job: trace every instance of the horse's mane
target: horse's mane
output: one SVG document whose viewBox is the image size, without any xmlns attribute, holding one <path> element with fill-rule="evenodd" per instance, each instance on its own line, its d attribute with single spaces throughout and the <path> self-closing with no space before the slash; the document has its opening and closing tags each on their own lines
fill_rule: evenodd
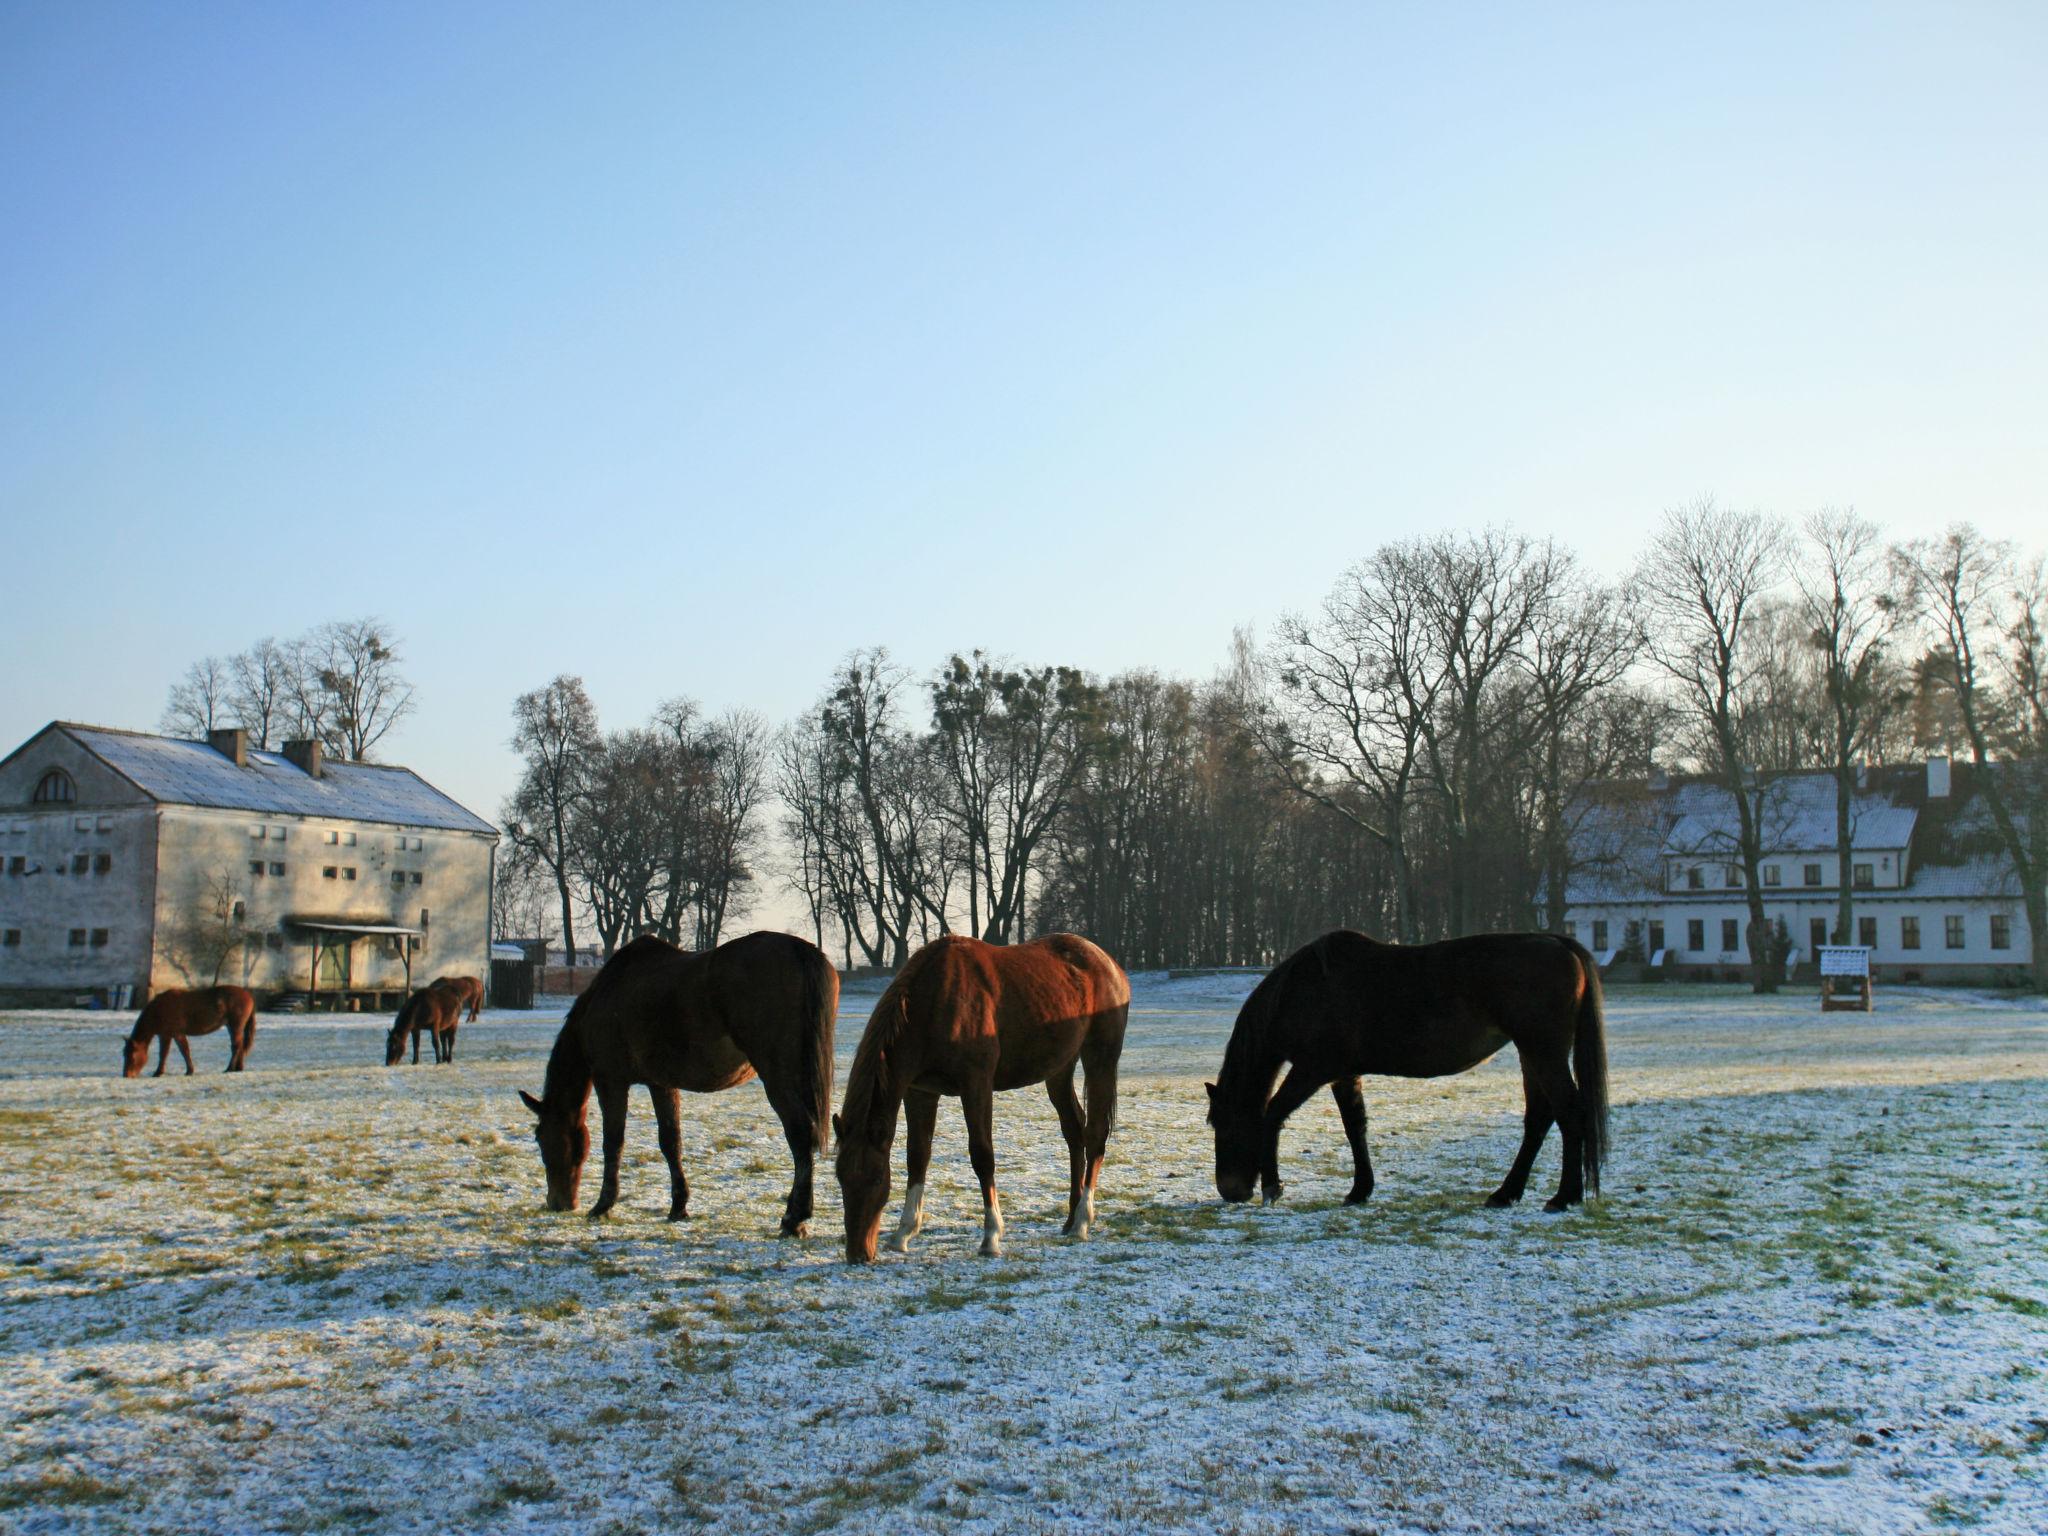
<svg viewBox="0 0 2048 1536">
<path fill-rule="evenodd" d="M 541 1099 L 551 1105 L 567 1100 L 576 1100 L 585 1092 L 589 1079 L 588 1056 L 581 1037 L 592 1005 L 609 1000 L 629 974 L 636 975 L 651 962 L 678 957 L 687 953 L 655 935 L 642 935 L 627 943 L 609 959 L 570 1008 L 550 1054 Z"/>
<path fill-rule="evenodd" d="M 1276 965 L 1246 999 L 1228 1042 L 1218 1080 L 1219 1096 L 1257 1093 L 1260 1103 L 1270 1094 L 1282 1056 L 1269 1037 L 1285 992 L 1295 972 L 1306 964 L 1318 967 L 1325 976 L 1346 958 L 1344 950 L 1352 945 L 1374 943 L 1366 936 L 1347 929 L 1329 931 L 1304 945 Z"/>
<path fill-rule="evenodd" d="M 841 1118 L 845 1126 L 872 1140 L 882 1140 L 892 1131 L 895 1109 L 879 1090 L 888 1069 L 886 1055 L 902 1038 L 909 1026 L 910 992 L 945 947 L 934 943 L 920 950 L 893 979 L 878 1003 L 861 1038 L 842 1095 Z"/>
</svg>

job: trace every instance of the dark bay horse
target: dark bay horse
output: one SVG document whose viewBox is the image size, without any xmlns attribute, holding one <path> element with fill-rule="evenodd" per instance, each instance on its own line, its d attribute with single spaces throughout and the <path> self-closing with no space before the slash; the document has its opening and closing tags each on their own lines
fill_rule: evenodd
<svg viewBox="0 0 2048 1536">
<path fill-rule="evenodd" d="M 138 1077 L 146 1063 L 150 1040 L 160 1042 L 156 1076 L 163 1075 L 170 1048 L 175 1043 L 185 1062 L 187 1076 L 195 1071 L 187 1039 L 226 1028 L 230 1035 L 231 1051 L 227 1072 L 242 1071 L 255 1031 L 255 1000 L 248 990 L 235 986 L 217 986 L 201 990 L 166 989 L 148 1002 L 123 1045 L 123 1077 Z"/>
<path fill-rule="evenodd" d="M 835 1126 L 849 1263 L 872 1262 L 889 1185 L 888 1158 L 901 1105 L 908 1128 L 906 1203 L 891 1248 L 903 1252 L 922 1223 L 922 1202 L 940 1094 L 959 1096 L 967 1124 L 971 1159 L 984 1199 L 983 1256 L 999 1255 L 1003 1225 L 994 1178 L 992 1094 L 1045 1082 L 1070 1152 L 1069 1236 L 1085 1238 L 1093 1219 L 1094 1193 L 1115 1113 L 1117 1073 L 1130 999 L 1129 983 L 1115 961 L 1093 943 L 1071 934 L 1054 934 L 1026 944 L 1000 947 L 962 936 L 942 937 L 914 954 L 879 1000 L 859 1045 Z M 1087 1100 L 1085 1118 L 1072 1081 L 1077 1060 L 1085 1069 Z"/>
<path fill-rule="evenodd" d="M 671 1173 L 670 1221 L 687 1218 L 688 1187 L 680 1162 L 680 1091 L 712 1093 L 760 1077 L 795 1160 L 795 1176 L 781 1225 L 782 1236 L 806 1236 L 812 1211 L 815 1157 L 825 1144 L 833 1078 L 833 1034 L 839 978 L 829 959 L 814 945 L 788 934 L 761 932 L 730 941 L 706 954 L 691 954 L 653 936 L 638 937 L 611 957 L 570 1011 L 549 1059 L 542 1096 L 519 1095 L 537 1118 L 535 1133 L 546 1171 L 549 1210 L 573 1210 L 589 1145 L 585 1106 L 594 1086 L 603 1118 L 603 1183 L 589 1215 L 601 1217 L 615 1205 L 630 1087 L 646 1084 L 656 1112 L 659 1145 Z"/>
<path fill-rule="evenodd" d="M 421 1033 L 429 1035 L 434 1063 L 452 1062 L 457 1030 L 465 1000 L 459 992 L 437 981 L 412 993 L 399 1010 L 387 1040 L 386 1066 L 399 1064 L 403 1059 L 407 1037 L 411 1040 L 413 1065 L 419 1063 Z"/>
<path fill-rule="evenodd" d="M 1434 1078 L 1466 1071 L 1513 1042 L 1520 1057 L 1525 1094 L 1524 1135 L 1505 1182 L 1485 1202 L 1502 1207 L 1520 1201 L 1534 1160 L 1553 1120 L 1564 1138 L 1562 1181 L 1545 1208 L 1556 1212 L 1599 1192 L 1601 1161 L 1607 1147 L 1608 1083 L 1601 985 L 1592 955 L 1571 939 L 1546 934 L 1498 933 L 1414 946 L 1388 945 L 1341 929 L 1316 939 L 1280 963 L 1257 987 L 1240 1010 L 1217 1083 L 1208 1086 L 1219 1192 L 1226 1201 L 1248 1200 L 1256 1177 L 1269 1204 L 1282 1194 L 1276 1161 L 1279 1131 L 1286 1118 L 1326 1084 L 1332 1089 L 1353 1154 L 1356 1178 L 1345 1202 L 1362 1203 L 1373 1191 L 1360 1074 Z M 1283 1063 L 1288 1075 L 1274 1087 Z"/>
<path fill-rule="evenodd" d="M 467 1022 L 474 1022 L 478 1017 L 484 1001 L 484 987 L 482 981 L 476 977 L 464 975 L 449 975 L 436 978 L 430 985 L 436 988 L 446 989 L 454 993 L 461 1004 L 467 1008 Z"/>
</svg>

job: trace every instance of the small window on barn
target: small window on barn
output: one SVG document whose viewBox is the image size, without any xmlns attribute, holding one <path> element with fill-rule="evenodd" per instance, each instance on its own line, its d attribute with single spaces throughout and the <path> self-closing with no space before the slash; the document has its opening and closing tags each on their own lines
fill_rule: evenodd
<svg viewBox="0 0 2048 1536">
<path fill-rule="evenodd" d="M 232 906 L 232 920 L 239 922 L 245 919 L 246 914 L 245 903 L 237 900 Z"/>
<path fill-rule="evenodd" d="M 1782 872 L 1780 866 L 1771 864 L 1763 867 L 1763 884 L 1767 886 L 1779 886 L 1782 881 Z"/>
<path fill-rule="evenodd" d="M 418 871 L 413 871 L 410 875 L 410 881 L 413 886 L 420 886 L 422 883 L 422 874 Z"/>
<path fill-rule="evenodd" d="M 1853 883 L 1856 888 L 1870 888 L 1874 886 L 1874 866 L 1867 862 L 1859 862 L 1852 865 Z"/>
<path fill-rule="evenodd" d="M 32 794 L 32 803 L 70 803 L 76 800 L 75 786 L 69 775 L 60 769 L 51 769 L 44 774 L 38 782 Z"/>
<path fill-rule="evenodd" d="M 1592 947 L 1596 952 L 1605 951 L 1608 946 L 1609 925 L 1607 920 L 1599 919 L 1592 922 Z"/>
<path fill-rule="evenodd" d="M 1721 947 L 1723 952 L 1730 953 L 1737 952 L 1739 948 L 1738 920 L 1730 918 L 1721 920 Z"/>
<path fill-rule="evenodd" d="M 279 825 L 272 825 L 269 830 L 270 839 L 281 842 L 287 839 L 288 831 L 286 827 Z"/>
<path fill-rule="evenodd" d="M 347 881 L 353 881 L 357 879 L 358 872 L 357 868 L 353 866 L 343 868 L 343 878 Z"/>
<path fill-rule="evenodd" d="M 84 928 L 69 929 L 68 938 L 68 946 L 73 947 L 85 947 L 87 932 Z"/>
<path fill-rule="evenodd" d="M 82 874 L 88 872 L 91 864 L 91 858 L 89 854 L 81 852 L 74 855 L 71 867 L 73 873 Z"/>
<path fill-rule="evenodd" d="M 324 866 L 322 872 L 323 878 L 331 880 L 338 878 L 338 867 L 334 866 Z"/>
<path fill-rule="evenodd" d="M 263 860 L 251 860 L 249 864 L 249 872 L 252 877 L 261 878 L 265 874 L 266 866 Z"/>
<path fill-rule="evenodd" d="M 266 836 L 266 828 L 261 823 L 250 828 L 249 834 L 252 840 L 263 840 Z"/>
<path fill-rule="evenodd" d="M 94 874 L 108 874 L 111 869 L 111 855 L 107 853 L 99 853 L 94 858 Z"/>
<path fill-rule="evenodd" d="M 1698 953 L 1705 951 L 1704 930 L 1704 919 L 1690 919 L 1687 923 L 1687 948 L 1689 952 Z"/>
<path fill-rule="evenodd" d="M 393 870 L 391 877 L 391 884 L 395 887 L 404 885 L 405 881 L 405 872 L 401 870 Z"/>
<path fill-rule="evenodd" d="M 1704 884 L 1703 872 L 1697 865 L 1687 868 L 1686 875 L 1686 884 L 1689 889 L 1702 889 Z"/>
<path fill-rule="evenodd" d="M 1908 950 L 1918 950 L 1920 946 L 1920 924 L 1917 916 L 1906 915 L 1901 917 L 1901 948 Z"/>
<path fill-rule="evenodd" d="M 74 821 L 74 830 L 78 832 L 90 832 L 93 828 L 93 817 L 76 817 Z"/>
<path fill-rule="evenodd" d="M 1966 938 L 1965 917 L 1960 914 L 1951 914 L 1944 917 L 1945 948 L 1952 950 L 1959 950 L 1966 947 Z"/>
<path fill-rule="evenodd" d="M 429 909 L 423 907 L 420 912 L 419 926 L 423 929 L 430 927 L 430 914 Z"/>
<path fill-rule="evenodd" d="M 0 945 L 7 947 L 19 947 L 21 942 L 21 930 L 17 928 L 4 929 L 4 934 L 0 934 Z"/>
<path fill-rule="evenodd" d="M 342 841 L 344 846 L 357 846 L 357 834 L 352 831 L 343 833 Z"/>
<path fill-rule="evenodd" d="M 336 831 L 330 830 L 325 833 L 324 840 L 327 845 L 338 845 L 340 834 Z"/>
<path fill-rule="evenodd" d="M 1802 878 L 1804 886 L 1817 887 L 1822 884 L 1822 866 L 1818 863 L 1805 863 L 1802 867 Z"/>
<path fill-rule="evenodd" d="M 100 832 L 109 832 L 112 828 L 112 818 L 105 816 L 96 818 L 96 830 Z"/>
<path fill-rule="evenodd" d="M 8 873 L 19 876 L 25 872 L 26 862 L 25 855 L 12 855 L 8 862 Z"/>
<path fill-rule="evenodd" d="M 1990 948 L 1997 950 L 2006 950 L 2011 948 L 2011 918 L 2005 914 L 1992 914 L 1990 918 Z"/>
<path fill-rule="evenodd" d="M 269 871 L 272 876 L 283 876 L 286 872 L 286 866 L 282 861 L 271 862 L 269 866 Z"/>
<path fill-rule="evenodd" d="M 90 944 L 92 948 L 103 948 L 107 946 L 109 939 L 109 930 L 102 928 L 91 929 Z"/>
<path fill-rule="evenodd" d="M 1868 916 L 1858 917 L 1858 943 L 1864 947 L 1875 949 L 1877 945 L 1877 918 Z"/>
</svg>

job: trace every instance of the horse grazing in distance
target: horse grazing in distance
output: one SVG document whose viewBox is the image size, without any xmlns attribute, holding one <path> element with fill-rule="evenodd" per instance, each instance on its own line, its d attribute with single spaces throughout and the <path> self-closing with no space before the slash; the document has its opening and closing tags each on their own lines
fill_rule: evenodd
<svg viewBox="0 0 2048 1536">
<path fill-rule="evenodd" d="M 901 1105 L 908 1128 L 906 1203 L 890 1247 L 903 1253 L 922 1224 L 922 1203 L 940 1094 L 960 1097 L 984 1205 L 982 1255 L 999 1255 L 1003 1226 L 995 1181 L 992 1118 L 993 1093 L 1044 1082 L 1070 1152 L 1070 1203 L 1065 1235 L 1085 1239 L 1094 1218 L 1094 1194 L 1115 1112 L 1117 1076 L 1130 999 L 1129 983 L 1115 961 L 1088 940 L 1061 932 L 1018 946 L 997 946 L 964 936 L 941 937 L 913 955 L 878 1002 L 859 1045 L 835 1127 L 849 1263 L 872 1262 L 890 1185 L 888 1158 Z M 1085 1117 L 1073 1085 L 1077 1060 L 1085 1070 L 1087 1105 Z"/>
<path fill-rule="evenodd" d="M 450 990 L 467 1009 L 467 1022 L 474 1022 L 478 1017 L 484 1002 L 484 986 L 480 978 L 464 975 L 449 975 L 436 978 L 430 986 Z"/>
<path fill-rule="evenodd" d="M 455 990 L 441 986 L 438 982 L 413 992 L 399 1010 L 387 1040 L 386 1066 L 398 1065 L 402 1061 L 407 1037 L 411 1038 L 412 1064 L 419 1064 L 420 1034 L 429 1035 L 434 1063 L 452 1063 L 457 1029 L 464 1003 Z"/>
<path fill-rule="evenodd" d="M 187 1076 L 195 1072 L 187 1038 L 227 1028 L 232 1046 L 227 1072 L 242 1072 L 255 1031 L 255 1000 L 248 990 L 235 986 L 217 986 L 199 990 L 167 989 L 148 1001 L 123 1044 L 123 1076 L 130 1079 L 141 1075 L 152 1038 L 160 1044 L 155 1076 L 163 1076 L 170 1048 L 174 1042 L 184 1059 Z"/>
<path fill-rule="evenodd" d="M 758 1075 L 783 1128 L 796 1168 L 780 1229 L 782 1236 L 806 1236 L 813 1207 L 814 1163 L 827 1135 L 833 1076 L 833 1034 L 839 992 L 838 974 L 822 950 L 793 935 L 759 931 L 695 955 L 653 936 L 640 936 L 613 955 L 573 1006 L 552 1049 L 541 1097 L 519 1094 L 536 1118 L 535 1133 L 546 1173 L 548 1210 L 573 1210 L 589 1145 L 585 1106 L 594 1087 L 603 1121 L 603 1182 L 589 1216 L 601 1217 L 615 1206 L 630 1087 L 646 1084 L 655 1110 L 659 1142 L 671 1176 L 670 1220 L 686 1220 L 689 1190 L 680 1160 L 680 1091 L 707 1093 L 738 1086 Z"/>
<path fill-rule="evenodd" d="M 1608 1139 L 1608 1072 L 1599 970 L 1590 953 L 1571 939 L 1547 934 L 1497 933 L 1413 946 L 1386 944 L 1340 929 L 1308 943 L 1274 968 L 1242 1006 L 1216 1083 L 1208 1086 L 1219 1195 L 1229 1202 L 1248 1200 L 1256 1176 L 1268 1204 L 1281 1197 L 1277 1160 L 1278 1134 L 1287 1117 L 1326 1084 L 1332 1089 L 1353 1154 L 1356 1177 L 1345 1203 L 1366 1201 L 1373 1187 L 1360 1074 L 1427 1078 L 1464 1072 L 1513 1042 L 1520 1057 L 1525 1094 L 1524 1139 L 1506 1179 L 1485 1203 L 1509 1206 L 1522 1199 L 1531 1168 L 1553 1120 L 1563 1135 L 1561 1184 L 1544 1209 L 1558 1212 L 1597 1192 Z"/>
</svg>

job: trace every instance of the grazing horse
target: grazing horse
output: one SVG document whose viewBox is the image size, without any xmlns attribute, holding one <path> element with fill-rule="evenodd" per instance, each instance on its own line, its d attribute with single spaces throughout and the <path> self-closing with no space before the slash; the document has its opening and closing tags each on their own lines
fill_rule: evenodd
<svg viewBox="0 0 2048 1536">
<path fill-rule="evenodd" d="M 542 1095 L 519 1094 L 537 1119 L 535 1131 L 546 1173 L 548 1210 L 573 1210 L 589 1145 L 585 1106 L 594 1086 L 603 1120 L 603 1182 L 589 1216 L 601 1217 L 615 1206 L 630 1087 L 645 1083 L 654 1104 L 660 1147 L 671 1176 L 670 1220 L 687 1219 L 688 1188 L 680 1160 L 680 1091 L 713 1092 L 743 1084 L 757 1073 L 782 1124 L 796 1170 L 780 1229 L 783 1236 L 806 1236 L 813 1207 L 814 1162 L 827 1134 L 833 1075 L 833 1032 L 838 999 L 838 975 L 824 952 L 796 936 L 763 931 L 730 941 L 706 954 L 687 953 L 652 935 L 635 939 L 611 958 L 572 1007 L 550 1055 Z"/>
<path fill-rule="evenodd" d="M 449 975 L 437 978 L 429 985 L 451 991 L 467 1009 L 467 1022 L 474 1022 L 478 1017 L 484 1002 L 484 987 L 480 978 L 464 975 Z"/>
<path fill-rule="evenodd" d="M 1520 1058 L 1525 1094 L 1523 1143 L 1505 1180 L 1485 1203 L 1499 1208 L 1520 1201 L 1536 1156 L 1553 1120 L 1564 1138 L 1562 1181 L 1544 1209 L 1558 1212 L 1599 1191 L 1601 1161 L 1607 1147 L 1608 1083 L 1601 986 L 1593 956 L 1571 939 L 1545 934 L 1497 933 L 1416 946 L 1388 945 L 1341 929 L 1312 941 L 1280 963 L 1255 989 L 1239 1013 L 1217 1083 L 1208 1086 L 1219 1194 L 1227 1201 L 1247 1200 L 1256 1175 L 1268 1204 L 1281 1197 L 1277 1158 L 1279 1130 L 1287 1117 L 1326 1084 L 1332 1089 L 1354 1157 L 1355 1179 L 1345 1203 L 1366 1201 L 1373 1187 L 1359 1074 L 1433 1078 L 1466 1071 L 1513 1042 Z M 1274 1088 L 1282 1064 L 1290 1070 Z"/>
<path fill-rule="evenodd" d="M 227 1072 L 242 1071 L 255 1031 L 255 1000 L 248 990 L 235 986 L 217 986 L 201 990 L 166 989 L 148 1002 L 123 1045 L 123 1077 L 138 1077 L 146 1063 L 150 1039 L 160 1042 L 156 1076 L 163 1076 L 171 1044 L 175 1043 L 184 1060 L 188 1076 L 194 1069 L 187 1037 L 208 1034 L 225 1027 L 230 1034 L 231 1052 Z"/>
<path fill-rule="evenodd" d="M 1045 1082 L 1070 1152 L 1070 1203 L 1065 1235 L 1085 1239 L 1093 1219 L 1094 1194 L 1115 1112 L 1117 1073 L 1130 999 L 1129 984 L 1114 959 L 1083 937 L 1061 933 L 1018 946 L 997 946 L 959 935 L 939 938 L 913 955 L 878 1002 L 860 1042 L 835 1126 L 849 1263 L 872 1262 L 890 1183 L 888 1161 L 900 1105 L 908 1127 L 906 1203 L 890 1247 L 902 1253 L 922 1224 L 922 1203 L 940 1094 L 959 1096 L 984 1205 L 983 1256 L 999 1255 L 1003 1226 L 994 1175 L 992 1094 Z M 1072 1081 L 1077 1060 L 1085 1068 L 1087 1099 L 1085 1118 Z"/>
<path fill-rule="evenodd" d="M 411 1040 L 413 1065 L 419 1063 L 421 1033 L 429 1035 L 434 1063 L 452 1062 L 457 1029 L 464 1003 L 455 990 L 436 982 L 411 994 L 399 1011 L 387 1040 L 386 1066 L 397 1065 L 402 1061 L 408 1034 Z"/>
</svg>

